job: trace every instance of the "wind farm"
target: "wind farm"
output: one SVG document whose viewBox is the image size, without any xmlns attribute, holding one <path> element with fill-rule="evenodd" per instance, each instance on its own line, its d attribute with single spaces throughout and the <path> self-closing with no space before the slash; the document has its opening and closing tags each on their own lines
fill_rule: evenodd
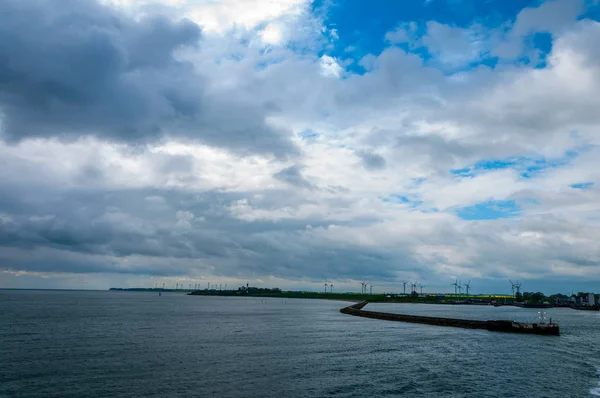
<svg viewBox="0 0 600 398">
<path fill-rule="evenodd" d="M 458 278 L 454 284 L 454 293 L 428 293 L 423 291 L 427 286 L 417 281 L 399 281 L 397 292 L 390 289 L 384 292 L 374 292 L 375 285 L 371 282 L 365 280 L 359 282 L 360 292 L 346 291 L 334 291 L 334 281 L 326 278 L 322 286 L 322 291 L 298 290 L 291 290 L 285 291 L 277 288 L 251 287 L 247 284 L 230 290 L 227 284 L 207 282 L 203 283 L 188 283 L 176 282 L 174 286 L 168 288 L 165 283 L 155 283 L 153 287 L 139 287 L 113 288 L 109 290 L 122 291 L 143 291 L 193 293 L 195 295 L 238 295 L 242 294 L 247 295 L 276 296 L 296 296 L 300 295 L 308 297 L 321 298 L 345 299 L 363 298 L 370 295 L 370 299 L 416 299 L 420 301 L 443 297 L 454 299 L 460 299 L 465 297 L 488 298 L 508 298 L 512 296 L 500 294 L 469 296 L 470 283 L 465 284 L 467 295 L 462 294 L 463 287 Z"/>
<path fill-rule="evenodd" d="M 156 292 L 166 292 L 185 293 L 197 296 L 227 296 L 300 298 L 354 301 L 416 303 L 434 304 L 491 305 L 499 306 L 508 305 L 531 307 L 570 306 L 579 309 L 596 308 L 598 300 L 589 299 L 591 293 L 566 295 L 562 294 L 540 297 L 541 293 L 522 293 L 523 283 L 519 281 L 507 280 L 506 293 L 478 293 L 470 280 L 465 283 L 457 276 L 453 282 L 448 285 L 450 292 L 439 293 L 427 291 L 427 285 L 417 280 L 402 280 L 396 283 L 396 289 L 386 286 L 386 291 L 377 291 L 375 283 L 365 280 L 357 282 L 358 291 L 343 291 L 349 285 L 342 283 L 343 288 L 339 288 L 334 291 L 334 281 L 326 278 L 320 291 L 310 290 L 283 290 L 278 288 L 252 287 L 248 283 L 236 288 L 228 288 L 229 284 L 206 282 L 183 283 L 178 282 L 171 288 L 167 288 L 164 283 L 156 283 L 154 287 L 124 288 L 114 288 L 110 290 Z"/>
</svg>

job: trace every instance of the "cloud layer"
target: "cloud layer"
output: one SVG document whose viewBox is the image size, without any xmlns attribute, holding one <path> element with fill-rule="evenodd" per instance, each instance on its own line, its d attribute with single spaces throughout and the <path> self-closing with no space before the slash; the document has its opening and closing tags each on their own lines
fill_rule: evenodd
<svg viewBox="0 0 600 398">
<path fill-rule="evenodd" d="M 600 54 L 594 45 L 600 38 L 600 24 L 585 14 L 584 4 L 556 0 L 526 9 L 500 27 L 474 22 L 461 27 L 432 20 L 424 24 L 401 20 L 380 39 L 387 45 L 382 51 L 334 53 L 337 34 L 320 13 L 301 0 L 258 7 L 248 20 L 236 20 L 227 10 L 236 8 L 233 0 L 209 10 L 185 1 L 154 3 L 143 1 L 107 2 L 46 0 L 35 4 L 9 0 L 0 4 L 0 253 L 2 285 L 71 286 L 85 275 L 87 287 L 107 287 L 116 283 L 135 285 L 168 281 L 241 283 L 247 280 L 284 287 L 319 288 L 325 278 L 336 279 L 338 288 L 358 290 L 357 280 L 369 280 L 387 290 L 398 289 L 398 280 L 420 280 L 432 290 L 451 290 L 449 283 L 457 276 L 478 281 L 483 291 L 506 279 L 564 281 L 563 291 L 600 280 L 598 130 Z M 550 49 L 536 48 L 528 39 L 535 34 L 551 34 Z"/>
</svg>

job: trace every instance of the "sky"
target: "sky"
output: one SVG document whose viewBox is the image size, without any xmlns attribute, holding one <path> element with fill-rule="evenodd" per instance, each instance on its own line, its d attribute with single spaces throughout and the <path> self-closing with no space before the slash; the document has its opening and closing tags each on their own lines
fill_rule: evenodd
<svg viewBox="0 0 600 398">
<path fill-rule="evenodd" d="M 520 280 L 525 291 L 562 292 L 600 289 L 600 46 L 600 3 L 594 0 L 408 0 L 36 0 L 3 0 L 0 5 L 0 288 L 104 288 L 219 284 L 321 290 L 327 280 L 339 291 L 360 291 L 360 281 L 370 281 L 374 292 L 401 291 L 403 281 L 419 282 L 426 292 L 451 292 L 454 280 L 471 281 L 471 293 L 509 293 L 511 280 Z"/>
</svg>

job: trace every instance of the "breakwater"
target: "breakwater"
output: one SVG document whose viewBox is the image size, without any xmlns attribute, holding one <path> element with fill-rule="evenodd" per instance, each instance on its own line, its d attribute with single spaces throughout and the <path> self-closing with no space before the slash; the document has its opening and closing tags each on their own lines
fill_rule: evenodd
<svg viewBox="0 0 600 398">
<path fill-rule="evenodd" d="M 407 315 L 405 314 L 396 314 L 362 310 L 368 303 L 368 301 L 363 301 L 343 308 L 339 311 L 345 314 L 375 319 L 413 323 L 427 324 L 436 326 L 457 327 L 469 329 L 483 329 L 491 331 L 528 334 L 551 335 L 559 335 L 559 326 L 556 324 L 527 324 L 515 322 L 507 320 L 491 320 L 485 321 L 434 317 Z"/>
</svg>

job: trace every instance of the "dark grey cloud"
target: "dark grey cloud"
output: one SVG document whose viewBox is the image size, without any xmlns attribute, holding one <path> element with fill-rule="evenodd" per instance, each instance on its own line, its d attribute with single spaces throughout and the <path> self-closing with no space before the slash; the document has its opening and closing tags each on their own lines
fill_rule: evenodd
<svg viewBox="0 0 600 398">
<path fill-rule="evenodd" d="M 356 155 L 361 158 L 363 166 L 368 170 L 380 170 L 386 168 L 386 163 L 385 158 L 378 154 L 370 151 L 360 150 L 356 151 Z"/>
<path fill-rule="evenodd" d="M 392 279 L 396 268 L 388 266 L 392 260 L 412 270 L 418 264 L 407 247 L 402 249 L 402 260 L 395 254 L 386 253 L 376 248 L 365 248 L 321 237 L 320 231 L 331 223 L 343 226 L 344 222 L 330 218 L 247 222 L 233 217 L 226 208 L 246 194 L 213 192 L 197 193 L 163 189 L 136 189 L 111 191 L 43 189 L 33 187 L 21 188 L 4 186 L 14 194 L 0 199 L 0 214 L 11 214 L 0 218 L 0 262 L 13 271 L 88 273 L 117 273 L 155 275 L 181 275 L 196 268 L 190 261 L 203 260 L 212 274 L 224 276 L 251 275 L 273 275 L 283 278 L 319 278 L 328 273 L 343 277 L 349 276 L 381 280 Z M 188 228 L 181 228 L 176 225 L 178 211 L 193 214 Z M 271 208 L 275 203 L 256 201 L 253 206 Z M 315 229 L 307 230 L 306 223 L 311 224 Z"/>
<path fill-rule="evenodd" d="M 17 0 L 6 0 L 0 3 L 0 93 L 1 135 L 6 141 L 17 142 L 30 137 L 56 137 L 74 139 L 82 135 L 94 135 L 105 139 L 133 143 L 155 140 L 166 134 L 190 138 L 215 146 L 228 148 L 240 153 L 273 153 L 280 157 L 297 151 L 284 132 L 267 126 L 264 121 L 269 108 L 258 101 L 243 100 L 233 92 L 207 91 L 207 80 L 189 63 L 179 60 L 175 55 L 178 50 L 198 46 L 201 40 L 201 29 L 190 20 L 173 21 L 158 14 L 135 20 L 95 1 L 67 0 L 44 0 L 32 2 Z"/>
<path fill-rule="evenodd" d="M 298 188 L 311 189 L 315 187 L 313 183 L 303 176 L 301 172 L 302 167 L 297 165 L 293 165 L 282 170 L 274 174 L 273 177 L 279 180 L 287 183 Z"/>
<path fill-rule="evenodd" d="M 362 221 L 357 217 L 344 221 L 331 216 L 249 221 L 237 218 L 227 209 L 241 199 L 253 196 L 251 192 L 188 192 L 183 189 L 166 189 L 136 188 L 115 190 L 94 188 L 68 189 L 50 183 L 46 186 L 14 185 L 0 182 L 0 218 L 0 265 L 12 271 L 137 274 L 160 276 L 188 275 L 202 273 L 226 277 L 259 277 L 267 275 L 290 279 L 350 278 L 393 282 L 399 273 L 418 274 L 420 279 L 437 279 L 436 264 L 450 263 L 476 274 L 504 277 L 508 271 L 518 274 L 525 269 L 543 277 L 551 273 L 548 265 L 558 261 L 581 267 L 588 267 L 599 261 L 600 253 L 594 244 L 599 231 L 590 227 L 575 245 L 568 239 L 582 227 L 576 222 L 545 217 L 523 221 L 523 228 L 532 231 L 545 231 L 548 235 L 537 240 L 536 245 L 506 238 L 507 232 L 514 233 L 502 220 L 458 226 L 450 219 L 436 223 L 435 228 L 416 228 L 397 233 L 392 241 L 385 223 L 379 218 Z M 248 201 L 252 208 L 267 212 L 303 204 L 299 196 L 288 189 Z M 463 248 L 472 254 L 469 259 L 457 262 L 443 250 L 438 253 L 421 253 L 419 245 Z M 361 237 L 377 240 L 378 245 L 362 244 Z M 346 206 L 340 201 L 335 208 Z M 365 228 L 357 236 L 354 231 Z M 186 222 L 178 224 L 180 217 Z"/>
</svg>

